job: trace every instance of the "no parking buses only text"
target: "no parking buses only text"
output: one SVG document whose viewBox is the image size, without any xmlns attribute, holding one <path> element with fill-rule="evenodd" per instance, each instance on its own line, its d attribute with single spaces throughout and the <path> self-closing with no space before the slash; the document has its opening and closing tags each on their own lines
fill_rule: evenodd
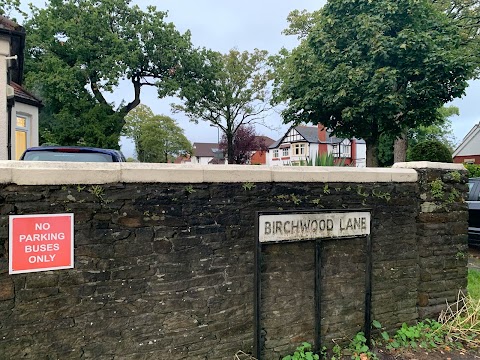
<svg viewBox="0 0 480 360">
<path fill-rule="evenodd" d="M 32 272 L 73 268 L 74 264 L 73 223 L 73 214 L 44 214 L 40 215 L 11 215 L 9 218 L 9 273 L 14 274 Z"/>
</svg>

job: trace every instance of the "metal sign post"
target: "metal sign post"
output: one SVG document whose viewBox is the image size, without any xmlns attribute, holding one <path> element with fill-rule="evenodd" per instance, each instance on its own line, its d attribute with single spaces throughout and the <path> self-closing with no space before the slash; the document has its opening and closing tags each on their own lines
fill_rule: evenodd
<svg viewBox="0 0 480 360">
<path fill-rule="evenodd" d="M 340 210 L 300 211 L 257 212 L 255 220 L 255 249 L 254 260 L 255 264 L 254 273 L 254 355 L 257 359 L 261 360 L 262 340 L 261 315 L 261 280 L 262 244 L 315 240 L 315 284 L 314 288 L 315 314 L 315 343 L 314 349 L 318 353 L 321 348 L 321 271 L 322 239 L 327 240 L 355 238 L 366 238 L 366 253 L 365 312 L 364 331 L 367 341 L 367 345 L 370 345 L 371 301 L 372 253 L 372 245 L 370 233 L 371 219 L 369 209 L 351 210 Z"/>
</svg>

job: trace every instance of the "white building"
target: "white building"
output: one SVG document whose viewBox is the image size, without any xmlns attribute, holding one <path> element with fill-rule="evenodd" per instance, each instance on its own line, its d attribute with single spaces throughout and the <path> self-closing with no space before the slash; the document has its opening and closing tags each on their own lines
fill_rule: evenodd
<svg viewBox="0 0 480 360">
<path fill-rule="evenodd" d="M 269 151 L 267 157 L 267 165 L 280 166 L 299 165 L 309 160 L 313 161 L 323 153 L 333 154 L 334 158 L 338 161 L 342 161 L 345 165 L 349 165 L 359 167 L 366 167 L 366 144 L 364 140 L 352 138 L 353 139 L 343 139 L 332 136 L 330 132 L 321 124 L 317 126 L 298 126 L 290 128 L 283 137 L 269 147 Z"/>
<path fill-rule="evenodd" d="M 4 89 L 0 92 L 0 160 L 14 160 L 18 159 L 27 147 L 38 146 L 38 111 L 41 106 L 41 102 L 31 94 L 26 91 L 22 88 L 25 39 L 25 32 L 23 28 L 14 22 L 0 15 L 0 89 Z"/>
</svg>

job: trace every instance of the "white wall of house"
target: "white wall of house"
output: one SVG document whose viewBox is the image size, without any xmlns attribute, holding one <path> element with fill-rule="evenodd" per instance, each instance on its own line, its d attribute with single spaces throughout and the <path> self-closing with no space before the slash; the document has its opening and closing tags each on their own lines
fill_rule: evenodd
<svg viewBox="0 0 480 360">
<path fill-rule="evenodd" d="M 456 150 L 453 155 L 456 156 L 480 155 L 480 124 L 474 126 L 470 132 L 467 135 L 464 140 Z"/>
<path fill-rule="evenodd" d="M 361 143 L 357 143 L 356 162 L 356 167 L 366 167 L 366 144 Z"/>
<path fill-rule="evenodd" d="M 25 149 L 23 143 L 24 139 L 26 143 L 26 147 L 39 146 L 39 136 L 38 138 L 39 131 L 38 127 L 39 119 L 38 108 L 34 106 L 21 103 L 17 101 L 12 109 L 12 132 L 11 136 L 12 142 L 12 159 L 17 161 Z M 24 121 L 26 126 L 22 126 Z"/>
<path fill-rule="evenodd" d="M 209 163 L 213 158 L 214 157 L 200 157 L 192 156 L 191 159 L 191 163 L 194 164 L 199 164 L 208 165 Z"/>
<path fill-rule="evenodd" d="M 10 43 L 9 38 L 4 37 L 0 35 L 0 160 L 8 160 L 7 143 L 8 138 L 6 129 L 8 128 L 7 100 L 6 96 L 7 76 L 7 62 L 6 57 L 10 55 Z"/>
</svg>

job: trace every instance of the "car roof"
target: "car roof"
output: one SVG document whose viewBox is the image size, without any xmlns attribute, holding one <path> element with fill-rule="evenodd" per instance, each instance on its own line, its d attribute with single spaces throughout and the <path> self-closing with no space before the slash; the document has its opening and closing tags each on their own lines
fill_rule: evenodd
<svg viewBox="0 0 480 360">
<path fill-rule="evenodd" d="M 109 154 L 115 153 L 116 154 L 120 154 L 120 151 L 112 149 L 97 148 L 93 147 L 73 146 L 40 146 L 36 147 L 31 147 L 25 150 L 28 151 L 40 151 L 71 150 L 90 152 L 99 152 Z"/>
<path fill-rule="evenodd" d="M 125 156 L 123 154 L 120 150 L 112 149 L 108 149 L 92 147 L 78 146 L 68 146 L 48 145 L 43 146 L 31 147 L 26 149 L 19 160 L 23 160 L 26 154 L 36 152 L 71 153 L 77 153 L 92 154 L 94 153 L 106 155 L 112 157 L 114 162 L 126 162 Z"/>
</svg>

